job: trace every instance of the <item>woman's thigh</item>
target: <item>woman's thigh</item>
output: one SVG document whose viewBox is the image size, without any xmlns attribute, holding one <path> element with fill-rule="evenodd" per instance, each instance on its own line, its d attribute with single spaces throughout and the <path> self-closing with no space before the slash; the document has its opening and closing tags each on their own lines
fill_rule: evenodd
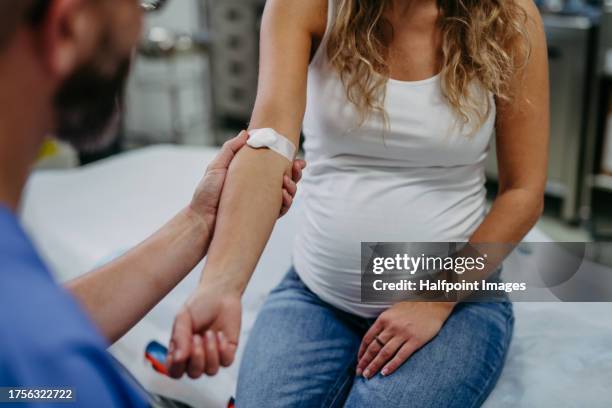
<svg viewBox="0 0 612 408">
<path fill-rule="evenodd" d="M 353 381 L 356 357 L 361 338 L 357 321 L 352 322 L 349 316 L 324 303 L 306 288 L 294 271 L 290 271 L 278 287 L 271 292 L 258 317 L 248 341 L 240 368 L 237 395 L 237 407 L 324 407 L 341 406 Z"/>
<path fill-rule="evenodd" d="M 392 375 L 385 377 L 379 374 L 368 381 L 362 378 L 355 380 L 348 396 L 345 407 L 387 407 L 392 406 L 462 408 L 480 406 L 492 390 L 502 370 L 513 331 L 513 318 L 511 303 L 466 303 L 458 306 L 442 328 L 438 336 L 414 354 Z"/>
</svg>

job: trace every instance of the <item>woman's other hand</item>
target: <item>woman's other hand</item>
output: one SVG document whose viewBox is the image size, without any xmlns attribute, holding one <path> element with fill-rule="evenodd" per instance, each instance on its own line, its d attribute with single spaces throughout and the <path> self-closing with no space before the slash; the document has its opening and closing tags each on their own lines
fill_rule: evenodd
<svg viewBox="0 0 612 408">
<path fill-rule="evenodd" d="M 435 337 L 452 311 L 454 304 L 450 303 L 402 302 L 395 305 L 381 314 L 364 336 L 358 354 L 357 375 L 363 375 L 367 380 L 380 372 L 384 376 L 390 375 L 394 372 L 416 351 L 422 347 Z"/>
</svg>

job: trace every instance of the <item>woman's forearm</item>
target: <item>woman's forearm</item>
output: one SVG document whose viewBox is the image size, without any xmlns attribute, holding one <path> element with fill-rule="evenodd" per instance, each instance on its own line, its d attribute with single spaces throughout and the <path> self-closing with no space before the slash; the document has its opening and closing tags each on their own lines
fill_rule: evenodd
<svg viewBox="0 0 612 408">
<path fill-rule="evenodd" d="M 482 223 L 472 236 L 470 240 L 471 243 L 485 243 L 516 244 L 520 242 L 524 237 L 534 226 L 542 214 L 544 197 L 543 192 L 538 189 L 531 190 L 522 188 L 513 188 L 502 192 L 494 202 L 492 207 Z"/>
<path fill-rule="evenodd" d="M 211 243 L 202 279 L 202 284 L 215 286 L 221 290 L 242 293 L 245 288 L 266 245 L 278 216 L 281 205 L 283 178 L 290 170 L 291 163 L 273 151 L 266 149 L 256 150 L 246 146 L 239 153 L 230 167 L 222 195 L 213 239 Z"/>
<path fill-rule="evenodd" d="M 152 236 L 138 246 L 109 264 L 72 281 L 66 285 L 86 310 L 98 327 L 111 343 L 119 339 L 142 318 L 192 270 L 202 260 L 209 242 L 210 234 L 208 225 L 197 215 L 192 213 L 190 209 L 185 209 Z"/>
<path fill-rule="evenodd" d="M 488 277 L 497 270 L 504 260 L 537 222 L 542 212 L 543 206 L 543 194 L 537 187 L 532 190 L 520 188 L 506 190 L 500 194 L 482 223 L 470 238 L 470 244 L 457 255 L 470 257 L 481 256 L 486 256 L 486 265 L 484 270 L 475 269 L 467 271 L 462 275 L 462 279 L 477 281 Z M 460 295 L 459 300 L 470 294 L 465 293 Z"/>
<path fill-rule="evenodd" d="M 221 285 L 229 290 L 243 291 L 270 236 L 281 205 L 283 174 L 289 174 L 291 163 L 278 154 L 266 149 L 255 150 L 247 147 L 240 151 L 230 167 L 220 204 L 215 230 L 202 280 L 204 285 Z M 318 21 L 317 9 L 306 1 L 266 1 L 261 30 L 259 76 L 257 97 L 249 128 L 272 128 L 289 139 L 294 145 L 298 144 L 306 103 L 306 85 L 313 38 L 312 21 Z"/>
</svg>

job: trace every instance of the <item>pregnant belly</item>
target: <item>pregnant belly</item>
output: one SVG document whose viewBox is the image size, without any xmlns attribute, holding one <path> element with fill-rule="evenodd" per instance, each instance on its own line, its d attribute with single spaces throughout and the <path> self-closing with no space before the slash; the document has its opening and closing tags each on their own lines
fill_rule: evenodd
<svg viewBox="0 0 612 408">
<path fill-rule="evenodd" d="M 294 250 L 294 260 L 297 271 L 308 286 L 323 299 L 346 310 L 348 302 L 360 303 L 361 242 L 427 242 L 466 241 L 483 219 L 486 206 L 486 197 L 482 179 L 464 179 L 459 183 L 449 183 L 448 177 L 443 182 L 430 180 L 426 183 L 408 177 L 391 177 L 387 174 L 376 177 L 371 173 L 366 177 L 355 178 L 355 174 L 345 175 L 339 174 L 325 182 L 307 179 L 304 188 L 304 212 Z"/>
</svg>

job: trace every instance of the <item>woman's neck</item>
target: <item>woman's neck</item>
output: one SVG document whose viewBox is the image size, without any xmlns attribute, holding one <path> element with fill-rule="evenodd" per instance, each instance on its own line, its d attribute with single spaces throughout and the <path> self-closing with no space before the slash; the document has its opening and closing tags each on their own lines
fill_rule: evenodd
<svg viewBox="0 0 612 408">
<path fill-rule="evenodd" d="M 438 28 L 438 23 L 440 15 L 440 11 L 436 0 L 391 0 L 390 6 L 385 15 L 385 19 L 391 24 L 394 36 L 403 37 L 401 33 L 405 31 L 412 36 L 414 32 L 434 34 Z"/>
</svg>

